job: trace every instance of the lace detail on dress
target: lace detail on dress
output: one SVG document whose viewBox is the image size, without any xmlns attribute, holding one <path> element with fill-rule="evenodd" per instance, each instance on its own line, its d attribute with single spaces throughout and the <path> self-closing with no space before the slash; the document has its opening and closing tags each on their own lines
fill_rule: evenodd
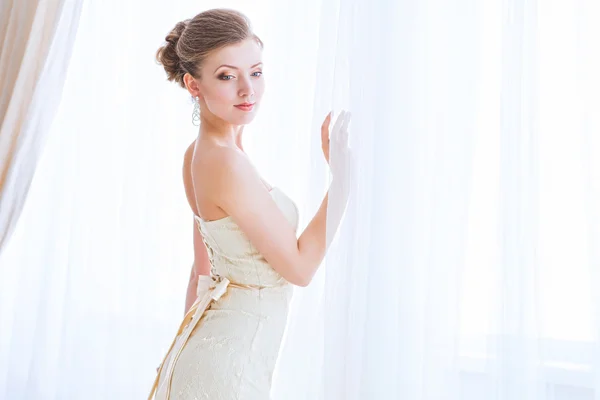
<svg viewBox="0 0 600 400">
<path fill-rule="evenodd" d="M 206 247 L 211 266 L 212 277 L 200 277 L 198 285 L 198 299 L 184 320 L 178 334 L 161 367 L 161 372 L 157 380 L 158 389 L 155 399 L 186 400 L 264 400 L 269 398 L 272 376 L 286 322 L 292 287 L 268 263 L 233 220 L 228 217 L 212 221 L 204 221 L 197 216 L 197 224 Z M 298 227 L 298 210 L 294 202 L 276 187 L 270 192 L 277 204 L 296 231 Z"/>
</svg>

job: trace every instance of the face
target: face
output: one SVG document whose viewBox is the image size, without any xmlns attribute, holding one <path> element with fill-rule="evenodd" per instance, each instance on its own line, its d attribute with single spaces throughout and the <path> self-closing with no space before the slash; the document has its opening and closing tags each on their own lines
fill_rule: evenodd
<svg viewBox="0 0 600 400">
<path fill-rule="evenodd" d="M 234 125 L 245 125 L 253 120 L 258 109 L 264 90 L 264 81 L 262 75 L 262 50 L 258 43 L 251 38 L 238 44 L 228 46 L 213 52 L 206 58 L 201 70 L 201 78 L 197 80 L 198 95 L 203 112 L 207 111 L 221 119 Z"/>
</svg>

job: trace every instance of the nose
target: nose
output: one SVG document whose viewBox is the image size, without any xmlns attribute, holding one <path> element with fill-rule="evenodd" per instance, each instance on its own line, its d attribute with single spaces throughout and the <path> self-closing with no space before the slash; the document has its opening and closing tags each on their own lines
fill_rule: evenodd
<svg viewBox="0 0 600 400">
<path fill-rule="evenodd" d="M 253 97 L 254 95 L 254 91 L 253 86 L 251 82 L 248 78 L 244 78 L 239 80 L 240 84 L 238 94 L 241 97 L 245 99 L 249 99 Z"/>
</svg>

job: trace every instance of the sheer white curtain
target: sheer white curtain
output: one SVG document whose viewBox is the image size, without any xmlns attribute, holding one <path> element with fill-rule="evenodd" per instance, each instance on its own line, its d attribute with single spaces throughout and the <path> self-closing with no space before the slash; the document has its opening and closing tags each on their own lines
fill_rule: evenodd
<svg viewBox="0 0 600 400">
<path fill-rule="evenodd" d="M 352 110 L 351 141 L 359 171 L 346 217 L 322 269 L 309 287 L 296 291 L 274 384 L 273 399 L 501 399 L 586 400 L 600 398 L 598 305 L 600 215 L 599 58 L 597 21 L 600 11 L 596 2 L 470 0 L 413 2 L 350 0 L 294 2 L 208 2 L 201 7 L 227 6 L 248 14 L 264 42 L 268 91 L 258 120 L 246 130 L 246 146 L 262 173 L 299 203 L 303 226 L 312 218 L 329 180 L 320 149 L 318 126 L 330 108 Z M 157 365 L 180 321 L 190 264 L 192 220 L 181 185 L 182 154 L 197 132 L 191 124 L 191 103 L 183 90 L 164 81 L 164 73 L 153 61 L 154 52 L 174 23 L 201 11 L 196 3 L 89 1 L 85 3 L 63 101 L 15 236 L 2 258 L 0 301 L 1 330 L 0 397 L 8 399 L 141 399 L 149 388 Z"/>
<path fill-rule="evenodd" d="M 600 398 L 598 301 L 600 150 L 599 78 L 600 48 L 595 44 L 600 32 L 594 22 L 600 15 L 600 7 L 596 1 L 469 1 L 373 2 L 351 0 L 325 4 L 322 10 L 333 10 L 321 23 L 320 62 L 318 79 L 333 77 L 334 90 L 320 95 L 338 107 L 350 107 L 354 114 L 350 141 L 358 157 L 358 179 L 345 223 L 314 286 L 299 291 L 279 366 L 275 389 L 278 399 L 500 399 L 587 400 Z"/>
</svg>

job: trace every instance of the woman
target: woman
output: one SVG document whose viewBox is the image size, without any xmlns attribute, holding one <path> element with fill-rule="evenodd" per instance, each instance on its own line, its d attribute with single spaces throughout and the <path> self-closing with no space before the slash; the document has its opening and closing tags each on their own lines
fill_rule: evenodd
<svg viewBox="0 0 600 400">
<path fill-rule="evenodd" d="M 164 66 L 169 80 L 177 82 L 195 98 L 193 120 L 201 122 L 198 137 L 185 154 L 184 179 L 188 200 L 193 211 L 196 227 L 194 234 L 195 260 L 189 285 L 198 287 L 196 293 L 188 290 L 187 313 L 176 338 L 161 365 L 150 398 L 163 399 L 258 399 L 269 399 L 272 375 L 284 330 L 293 285 L 307 286 L 324 257 L 327 246 L 326 221 L 335 232 L 340 218 L 327 217 L 328 193 L 314 217 L 301 235 L 297 237 L 298 209 L 287 195 L 263 180 L 244 152 L 241 142 L 242 128 L 254 119 L 264 91 L 262 71 L 262 42 L 252 31 L 248 19 L 237 11 L 218 9 L 204 12 L 191 19 L 178 23 L 157 53 L 157 60 Z M 331 141 L 340 148 L 338 166 L 346 159 L 348 114 L 342 113 L 334 127 Z M 325 158 L 329 164 L 329 135 L 330 113 L 323 123 L 321 135 Z M 344 208 L 347 200 L 347 191 L 341 190 Z M 330 165 L 334 182 L 338 182 L 334 166 Z"/>
</svg>

